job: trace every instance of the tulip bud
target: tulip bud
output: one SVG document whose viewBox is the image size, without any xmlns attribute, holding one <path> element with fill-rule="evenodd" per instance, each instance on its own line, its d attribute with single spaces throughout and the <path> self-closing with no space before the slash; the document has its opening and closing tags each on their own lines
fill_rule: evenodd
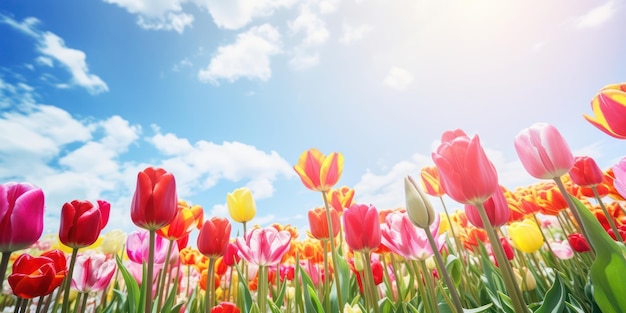
<svg viewBox="0 0 626 313">
<path fill-rule="evenodd" d="M 363 258 L 363 254 L 357 251 L 354 251 L 354 266 L 357 271 L 363 271 L 365 268 L 365 266 Z"/>
<path fill-rule="evenodd" d="M 404 178 L 406 205 L 406 210 L 412 222 L 417 226 L 424 229 L 428 228 L 435 220 L 435 213 L 433 208 L 425 194 L 412 178 L 410 175 Z"/>
</svg>

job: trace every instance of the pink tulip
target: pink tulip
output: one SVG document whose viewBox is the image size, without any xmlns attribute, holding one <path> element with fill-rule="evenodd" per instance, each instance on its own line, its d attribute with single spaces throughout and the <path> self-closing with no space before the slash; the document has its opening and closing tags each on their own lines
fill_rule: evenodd
<svg viewBox="0 0 626 313">
<path fill-rule="evenodd" d="M 291 234 L 287 231 L 279 231 L 272 227 L 265 228 L 256 228 L 249 231 L 245 234 L 244 238 L 237 238 L 236 244 L 239 249 L 240 256 L 250 263 L 260 266 L 272 266 L 278 264 L 281 260 L 282 256 L 289 250 L 291 238 Z"/>
<path fill-rule="evenodd" d="M 570 259 L 574 256 L 574 252 L 572 248 L 567 240 L 564 240 L 560 242 L 550 242 L 549 244 L 553 252 L 559 259 L 563 260 Z"/>
<path fill-rule="evenodd" d="M 614 181 L 614 186 L 615 188 L 622 197 L 626 197 L 626 157 L 625 157 L 620 160 L 620 162 L 612 167 L 615 178 Z"/>
<path fill-rule="evenodd" d="M 415 227 L 406 212 L 399 212 L 395 211 L 387 215 L 385 222 L 381 227 L 382 243 L 393 252 L 409 260 L 424 260 L 432 255 L 433 252 L 424 229 Z M 430 231 L 437 243 L 440 251 L 445 243 L 445 237 L 438 234 L 439 228 L 439 214 L 435 214 L 435 219 L 430 227 Z"/>
<path fill-rule="evenodd" d="M 8 182 L 10 183 L 0 184 L 0 252 L 10 252 L 23 249 L 35 243 L 41 236 L 43 229 L 44 197 L 43 191 L 39 188 L 27 183 L 22 183 Z"/>
<path fill-rule="evenodd" d="M 460 203 L 477 205 L 486 201 L 498 188 L 498 177 L 495 168 L 486 155 L 477 135 L 470 139 L 462 130 L 446 131 L 442 136 L 442 142 L 435 153 L 432 153 L 432 158 L 436 165 L 440 175 L 440 181 L 443 188 L 450 197 Z"/>
<path fill-rule="evenodd" d="M 345 239 L 346 243 L 352 250 L 361 252 L 366 251 L 371 251 L 377 248 L 381 242 L 381 232 L 377 209 L 373 205 L 353 204 L 348 210 L 344 210 L 343 219 L 344 223 Z"/>
<path fill-rule="evenodd" d="M 72 278 L 72 283 L 71 287 L 82 293 L 94 291 L 102 291 L 108 286 L 116 270 L 116 265 L 115 260 L 111 259 L 107 260 L 105 254 L 87 252 L 79 255 L 77 257 Z"/>
<path fill-rule="evenodd" d="M 530 127 L 521 131 L 515 138 L 514 142 L 515 148 L 519 158 L 527 172 L 532 176 L 539 179 L 553 179 L 568 173 L 574 164 L 574 158 L 570 149 L 567 143 L 556 128 L 552 125 L 545 123 L 536 123 Z"/>
<path fill-rule="evenodd" d="M 492 196 L 483 203 L 483 206 L 492 226 L 497 227 L 501 226 L 508 222 L 510 214 L 510 210 L 508 206 L 508 203 L 501 188 L 499 188 Z M 466 204 L 464 208 L 468 220 L 475 226 L 483 229 L 484 227 L 477 208 L 472 205 Z"/>
<path fill-rule="evenodd" d="M 138 230 L 131 233 L 127 236 L 126 247 L 127 254 L 130 260 L 136 263 L 141 264 L 148 261 L 149 247 L 149 232 L 146 230 Z M 168 245 L 168 241 L 159 236 L 155 236 L 155 251 L 154 264 L 161 266 L 164 264 L 167 253 Z M 171 255 L 178 255 L 176 245 L 173 245 Z"/>
</svg>

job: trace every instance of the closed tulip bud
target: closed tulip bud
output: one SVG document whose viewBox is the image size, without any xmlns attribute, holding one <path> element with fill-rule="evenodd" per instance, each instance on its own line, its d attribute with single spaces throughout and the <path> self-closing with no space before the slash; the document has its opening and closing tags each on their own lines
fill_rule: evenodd
<svg viewBox="0 0 626 313">
<path fill-rule="evenodd" d="M 250 221 L 255 217 L 256 211 L 256 205 L 250 188 L 243 188 L 239 188 L 230 193 L 227 194 L 227 205 L 231 218 L 235 221 L 240 223 L 244 223 Z"/>
<path fill-rule="evenodd" d="M 226 253 L 226 249 L 229 243 L 231 230 L 231 224 L 227 219 L 219 217 L 214 217 L 211 219 L 206 221 L 200 231 L 197 241 L 198 250 L 204 255 L 210 258 L 222 256 Z"/>
<path fill-rule="evenodd" d="M 407 176 L 404 180 L 405 191 L 406 207 L 407 212 L 413 224 L 424 229 L 428 228 L 435 220 L 435 212 L 430 202 L 423 191 L 414 181 L 411 176 Z"/>
<path fill-rule="evenodd" d="M 543 238 L 541 231 L 535 221 L 528 219 L 526 219 L 521 222 L 517 222 L 511 223 L 508 229 L 509 235 L 510 235 L 514 245 L 520 251 L 528 253 L 532 253 L 538 250 L 544 243 Z"/>
<path fill-rule="evenodd" d="M 138 173 L 136 190 L 133 196 L 131 207 L 131 218 L 134 224 L 143 229 L 155 231 L 171 223 L 175 216 L 177 211 L 177 199 L 175 178 L 172 174 L 161 168 L 149 167 Z"/>
<path fill-rule="evenodd" d="M 44 204 L 44 195 L 41 189 L 27 183 L 11 183 L 0 184 L 0 252 L 10 252 L 23 249 L 35 243 L 41 236 L 43 230 Z"/>
<path fill-rule="evenodd" d="M 365 269 L 365 265 L 364 261 L 363 254 L 357 251 L 354 251 L 353 255 L 354 261 L 354 266 L 357 271 L 362 271 Z"/>
<path fill-rule="evenodd" d="M 108 220 L 110 205 L 104 201 L 98 201 L 98 206 L 94 206 L 91 202 L 83 200 L 74 200 L 64 204 L 61 213 L 61 221 L 59 229 L 59 238 L 60 242 L 69 247 L 74 248 L 81 248 L 89 246 L 95 243 L 99 236 L 101 231 L 105 226 Z"/>
<path fill-rule="evenodd" d="M 522 291 L 531 291 L 535 289 L 537 285 L 535 277 L 529 269 L 525 267 L 523 267 L 519 271 L 516 267 L 514 270 L 515 277 L 516 281 L 521 288 Z"/>
</svg>

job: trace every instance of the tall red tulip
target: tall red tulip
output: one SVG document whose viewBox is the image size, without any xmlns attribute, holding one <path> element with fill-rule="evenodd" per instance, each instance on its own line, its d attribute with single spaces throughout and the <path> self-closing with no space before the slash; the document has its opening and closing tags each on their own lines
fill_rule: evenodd
<svg viewBox="0 0 626 313">
<path fill-rule="evenodd" d="M 371 251 L 377 248 L 381 242 L 381 231 L 378 212 L 376 208 L 372 205 L 358 204 L 353 204 L 348 210 L 344 211 L 343 217 L 345 230 L 345 241 L 350 248 L 355 251 Z"/>
<path fill-rule="evenodd" d="M 101 231 L 107 224 L 110 210 L 110 203 L 99 199 L 96 207 L 92 202 L 84 200 L 74 200 L 64 204 L 61 213 L 61 220 L 59 232 L 59 238 L 60 242 L 72 248 L 79 248 L 86 247 L 96 242 L 99 236 Z"/>
<path fill-rule="evenodd" d="M 138 173 L 137 184 L 135 192 L 133 196 L 131 207 L 131 218 L 134 224 L 141 228 L 149 230 L 156 230 L 170 224 L 176 215 L 177 207 L 177 199 L 175 178 L 172 174 L 161 168 L 149 167 Z"/>
<path fill-rule="evenodd" d="M 205 221 L 198 236 L 197 243 L 198 250 L 204 255 L 210 258 L 223 256 L 229 243 L 231 231 L 231 224 L 226 218 L 214 217 L 212 219 Z"/>
<path fill-rule="evenodd" d="M 437 151 L 431 154 L 439 172 L 442 187 L 451 198 L 458 202 L 466 204 L 481 204 L 487 200 L 498 188 L 498 177 L 495 168 L 486 155 L 477 135 L 470 139 L 462 130 L 448 131 L 442 135 L 442 142 Z"/>
<path fill-rule="evenodd" d="M 510 211 L 507 200 L 504 195 L 504 193 L 500 187 L 492 196 L 483 203 L 483 206 L 490 222 L 492 226 L 497 227 L 501 226 L 507 223 L 510 215 Z M 484 228 L 481 218 L 476 207 L 472 205 L 466 204 L 464 208 L 468 219 L 475 227 Z"/>
<path fill-rule="evenodd" d="M 594 97 L 591 102 L 591 105 L 595 118 L 584 114 L 583 117 L 594 126 L 610 136 L 620 139 L 626 139 L 626 83 L 608 85 L 602 88 Z"/>
<path fill-rule="evenodd" d="M 67 272 L 65 254 L 59 250 L 51 250 L 45 252 L 38 257 L 34 257 L 26 253 L 19 256 L 12 265 L 12 274 L 9 275 L 8 281 L 15 295 L 24 299 L 29 299 L 46 295 L 52 293 L 63 281 Z"/>
<path fill-rule="evenodd" d="M 301 180 L 305 187 L 314 191 L 320 191 L 325 192 L 330 190 L 338 181 L 341 176 L 343 169 L 343 154 L 334 152 L 325 157 L 318 149 L 313 148 L 302 153 L 297 163 L 294 167 L 295 172 L 300 176 Z"/>
<path fill-rule="evenodd" d="M 28 183 L 22 183 L 8 182 L 10 183 L 0 184 L 0 252 L 10 252 L 23 249 L 35 243 L 41 236 L 43 229 L 44 195 L 42 190 Z"/>
<path fill-rule="evenodd" d="M 577 185 L 586 187 L 595 186 L 603 183 L 604 179 L 604 173 L 599 167 L 594 159 L 588 156 L 584 156 L 580 157 L 575 157 L 573 166 L 569 173 L 572 180 Z"/>
<path fill-rule="evenodd" d="M 568 145 L 558 130 L 553 125 L 545 123 L 537 123 L 523 130 L 515 137 L 514 142 L 515 149 L 521 162 L 529 174 L 534 177 L 540 179 L 554 179 L 568 173 L 573 166 L 574 162 L 574 158 Z"/>
</svg>

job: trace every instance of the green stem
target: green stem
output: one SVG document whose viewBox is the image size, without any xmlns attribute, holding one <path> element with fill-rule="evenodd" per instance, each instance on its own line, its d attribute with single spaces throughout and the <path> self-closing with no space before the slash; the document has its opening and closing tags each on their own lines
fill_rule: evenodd
<svg viewBox="0 0 626 313">
<path fill-rule="evenodd" d="M 78 248 L 73 248 L 68 272 L 66 277 L 65 280 L 64 287 L 62 309 L 62 313 L 67 313 L 69 308 L 69 302 L 70 290 L 73 273 L 74 268 L 78 252 Z"/>
<path fill-rule="evenodd" d="M 330 238 L 331 248 L 331 256 L 333 265 L 335 282 L 337 293 L 338 307 L 343 309 L 344 305 L 342 295 L 339 274 L 339 268 L 337 260 L 337 252 L 335 248 L 335 237 Z M 322 192 L 325 207 L 328 226 L 329 232 L 329 236 L 333 237 L 333 230 L 330 209 L 327 197 L 326 192 Z M 328 272 L 325 274 L 328 275 Z"/>
<path fill-rule="evenodd" d="M 439 312 L 432 279 L 432 272 L 428 269 L 426 265 L 425 260 L 419 260 L 418 262 L 420 265 L 423 275 L 427 293 L 430 300 L 431 305 L 434 312 Z"/>
<path fill-rule="evenodd" d="M 154 262 L 156 230 L 149 230 L 149 252 L 147 268 L 147 277 L 144 277 L 143 281 L 146 286 L 146 298 L 145 313 L 152 313 L 152 304 L 153 298 L 152 294 L 153 284 L 153 279 L 154 267 L 153 269 Z"/>
<path fill-rule="evenodd" d="M 0 290 L 3 285 L 5 276 L 12 251 L 4 251 L 6 252 L 2 252 L 2 254 L 0 262 Z"/>
<path fill-rule="evenodd" d="M 621 242 L 623 243 L 624 242 L 616 226 L 613 218 L 609 213 L 600 197 L 596 186 L 592 186 L 591 188 L 597 201 L 599 204 L 608 221 L 610 226 L 614 233 L 616 238 Z"/>
<path fill-rule="evenodd" d="M 584 227 L 581 219 L 580 214 L 571 199 L 569 194 L 566 189 L 562 181 L 561 177 L 555 177 L 554 180 L 558 187 L 562 195 L 569 207 L 576 221 L 577 225 L 576 225 L 579 230 L 583 236 L 587 239 L 587 242 L 591 242 L 588 234 Z M 592 248 L 591 252 L 595 259 L 595 254 Z"/>
<path fill-rule="evenodd" d="M 374 313 L 379 313 L 378 300 L 379 299 L 378 294 L 378 290 L 374 281 L 372 268 L 371 263 L 371 252 L 366 250 L 363 254 L 365 263 L 365 276 L 367 274 L 370 293 L 370 297 L 371 305 L 374 309 Z"/>
<path fill-rule="evenodd" d="M 515 280 L 515 277 L 509 262 L 504 252 L 499 239 L 489 220 L 482 203 L 478 203 L 476 207 L 488 236 L 493 251 L 500 268 L 506 288 L 509 293 L 514 309 L 516 313 L 524 313 L 528 312 L 528 308 L 524 302 L 521 292 Z"/>
<path fill-rule="evenodd" d="M 82 293 L 82 302 L 80 307 L 79 312 L 84 313 L 86 310 L 87 303 L 88 297 L 88 293 Z"/>
<path fill-rule="evenodd" d="M 214 291 L 215 287 L 215 279 L 214 270 L 216 259 L 215 257 L 211 257 L 209 260 L 206 285 L 205 296 L 205 313 L 209 313 L 215 302 L 214 295 L 215 295 Z"/>
<path fill-rule="evenodd" d="M 415 276 L 414 276 L 417 281 L 418 285 L 418 291 L 424 305 L 425 313 L 434 313 L 430 299 L 427 294 L 424 276 L 421 272 L 414 260 L 409 260 L 408 263 L 413 269 Z"/>
<path fill-rule="evenodd" d="M 330 285 L 328 281 L 329 266 L 328 261 L 328 248 L 327 246 L 328 240 L 321 240 L 321 241 L 323 248 L 324 258 L 323 256 L 324 273 L 326 274 L 323 281 L 323 289 L 324 301 L 326 309 L 326 312 L 330 312 Z"/>
<path fill-rule="evenodd" d="M 268 283 L 268 267 L 262 264 L 259 268 L 258 285 L 257 302 L 259 305 L 260 313 L 267 313 Z"/>
<path fill-rule="evenodd" d="M 168 290 L 166 287 L 167 275 L 169 272 L 168 267 L 169 269 L 169 261 L 174 240 L 169 240 L 168 247 L 165 260 L 163 267 L 163 273 L 160 277 L 160 280 L 157 287 L 158 298 L 157 303 L 156 311 L 157 313 L 161 311 L 162 300 L 164 295 L 167 296 Z"/>
<path fill-rule="evenodd" d="M 430 229 L 424 229 L 435 258 L 435 260 L 438 266 L 439 274 L 442 275 L 447 286 L 454 305 L 454 310 L 458 313 L 463 313 L 463 309 L 458 292 L 447 271 L 441 255 L 439 251 L 436 243 L 433 236 L 430 231 Z"/>
</svg>

